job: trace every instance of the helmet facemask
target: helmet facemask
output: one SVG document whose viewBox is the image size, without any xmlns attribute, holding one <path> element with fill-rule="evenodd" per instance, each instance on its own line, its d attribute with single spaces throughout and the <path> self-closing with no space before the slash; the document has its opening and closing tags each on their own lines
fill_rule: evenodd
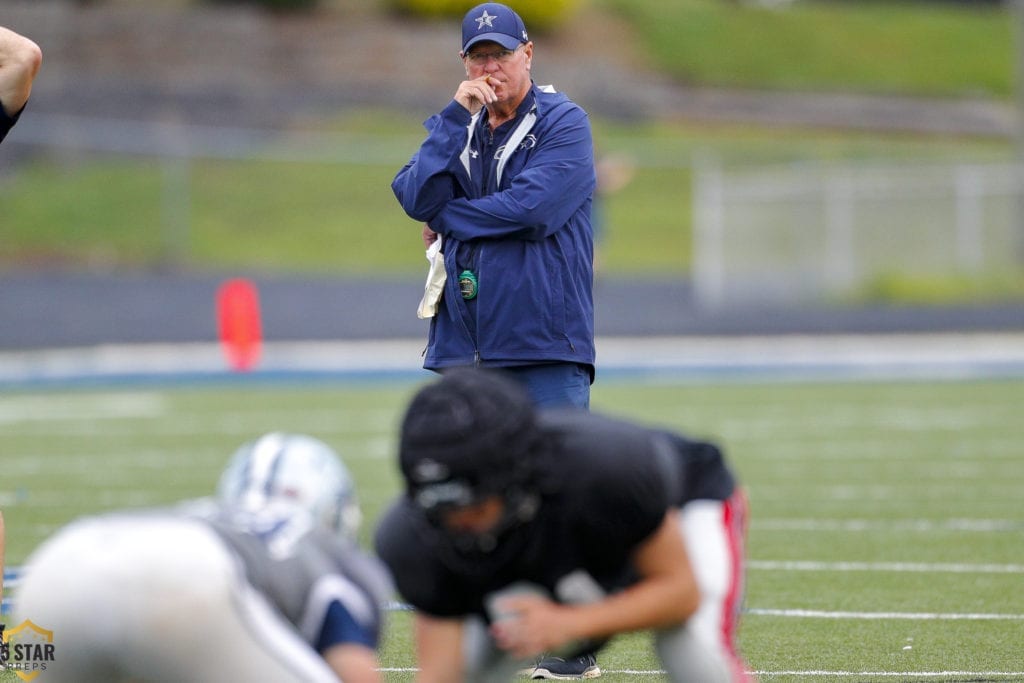
<svg viewBox="0 0 1024 683">
<path fill-rule="evenodd" d="M 458 551 L 468 553 L 492 553 L 506 532 L 525 524 L 533 519 L 540 505 L 540 497 L 527 483 L 513 484 L 502 490 L 489 491 L 482 489 L 475 489 L 465 480 L 441 482 L 418 487 L 412 495 L 414 503 L 424 511 L 427 520 L 442 533 L 448 536 Z M 454 528 L 447 522 L 448 516 L 459 510 L 482 504 L 491 497 L 498 497 L 502 507 L 500 515 L 495 522 L 485 530 L 473 531 Z"/>
<path fill-rule="evenodd" d="M 335 451 L 319 440 L 299 434 L 269 433 L 239 448 L 222 475 L 218 488 L 218 499 L 229 511 L 245 513 L 269 513 L 286 516 L 306 515 L 316 525 L 346 539 L 355 541 L 361 521 L 361 515 L 352 477 Z"/>
</svg>

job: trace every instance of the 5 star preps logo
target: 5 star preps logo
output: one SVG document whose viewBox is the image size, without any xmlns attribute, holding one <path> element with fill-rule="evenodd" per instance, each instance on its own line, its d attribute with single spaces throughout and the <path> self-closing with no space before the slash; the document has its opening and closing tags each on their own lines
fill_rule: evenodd
<svg viewBox="0 0 1024 683">
<path fill-rule="evenodd" d="M 0 661 L 23 681 L 31 681 L 47 669 L 49 664 L 56 660 L 56 651 L 52 631 L 40 627 L 30 620 L 26 620 L 16 627 L 8 631 L 3 624 L 0 624 Z"/>
</svg>

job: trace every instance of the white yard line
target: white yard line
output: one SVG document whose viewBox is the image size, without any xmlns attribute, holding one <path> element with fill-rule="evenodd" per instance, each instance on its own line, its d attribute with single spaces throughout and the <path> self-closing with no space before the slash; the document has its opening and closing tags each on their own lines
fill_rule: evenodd
<svg viewBox="0 0 1024 683">
<path fill-rule="evenodd" d="M 1024 672 L 965 671 L 902 672 L 805 671 L 754 671 L 754 675 L 767 678 L 779 676 L 788 676 L 841 677 L 906 678 L 935 678 L 968 677 L 972 679 L 981 678 L 1005 678 L 1014 679 L 1024 677 Z"/>
<path fill-rule="evenodd" d="M 1024 621 L 1024 614 L 974 613 L 894 612 L 870 612 L 759 608 L 748 608 L 743 610 L 745 615 L 793 618 L 846 619 L 864 620 L 969 621 Z M 7 588 L 13 589 L 19 583 L 21 576 L 21 567 L 8 567 L 5 571 L 5 583 Z M 386 609 L 390 611 L 410 611 L 410 606 L 401 602 L 393 601 L 386 604 Z M 11 607 L 8 603 L 5 607 Z"/>
<path fill-rule="evenodd" d="M 751 528 L 760 531 L 854 532 L 876 532 L 880 531 L 932 533 L 937 532 L 968 532 L 981 533 L 1018 532 L 1024 530 L 1024 520 L 994 519 L 976 519 L 956 518 L 941 520 L 914 519 L 874 520 L 856 519 L 844 520 L 836 519 L 782 518 L 765 518 L 751 521 Z"/>
<path fill-rule="evenodd" d="M 972 613 L 891 612 L 870 612 L 782 609 L 751 608 L 744 610 L 744 616 L 765 616 L 776 617 L 863 620 L 962 621 L 1024 621 L 1024 614 Z"/>
<path fill-rule="evenodd" d="M 166 414 L 166 401 L 162 395 L 152 392 L 115 392 L 81 394 L 72 396 L 0 396 L 0 425 L 23 423 L 82 420 L 86 421 L 155 418 Z"/>
<path fill-rule="evenodd" d="M 1024 573 L 1024 565 L 1016 564 L 927 563 L 905 562 L 839 562 L 747 560 L 746 565 L 747 569 L 757 570 L 788 571 L 874 572 L 945 573 L 1017 574 Z"/>
<path fill-rule="evenodd" d="M 750 672 L 755 676 L 768 678 L 780 676 L 811 677 L 869 677 L 902 678 L 945 678 L 954 677 L 1015 678 L 1024 677 L 1024 672 L 962 671 L 899 672 L 835 671 L 814 670 L 808 671 L 759 671 Z M 659 670 L 607 669 L 602 666 L 602 671 L 607 674 L 617 674 L 643 676 L 666 675 L 665 671 Z M 385 673 L 415 673 L 419 670 L 414 667 L 386 667 L 378 670 Z"/>
</svg>

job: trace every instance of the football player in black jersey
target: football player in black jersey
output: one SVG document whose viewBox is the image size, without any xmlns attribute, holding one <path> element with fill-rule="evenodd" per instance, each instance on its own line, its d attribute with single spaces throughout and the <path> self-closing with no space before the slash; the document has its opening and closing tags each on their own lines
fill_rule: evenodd
<svg viewBox="0 0 1024 683">
<path fill-rule="evenodd" d="M 733 642 L 742 596 L 746 500 L 716 445 L 578 410 L 537 410 L 519 385 L 493 371 L 459 368 L 424 387 L 413 397 L 402 422 L 399 459 L 406 492 L 385 513 L 374 535 L 378 554 L 391 569 L 398 591 L 414 608 L 420 683 L 506 680 L 542 654 L 571 658 L 598 650 L 615 633 L 653 629 L 658 656 L 672 681 L 703 683 L 750 680 Z M 534 671 L 532 676 L 550 678 L 558 674 Z"/>
<path fill-rule="evenodd" d="M 41 50 L 33 41 L 6 28 L 0 26 L 0 142 L 16 122 L 30 95 L 32 83 L 39 69 L 42 58 Z"/>
</svg>

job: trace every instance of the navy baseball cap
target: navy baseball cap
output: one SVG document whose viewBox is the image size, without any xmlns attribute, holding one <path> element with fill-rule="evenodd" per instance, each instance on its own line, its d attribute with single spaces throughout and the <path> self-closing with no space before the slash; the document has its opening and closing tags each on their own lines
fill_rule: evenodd
<svg viewBox="0 0 1024 683">
<path fill-rule="evenodd" d="M 529 40 L 528 35 L 523 21 L 517 13 L 510 8 L 500 3 L 484 3 L 468 11 L 463 20 L 462 27 L 462 52 L 465 53 L 473 45 L 482 41 L 493 41 L 512 51 Z"/>
</svg>

